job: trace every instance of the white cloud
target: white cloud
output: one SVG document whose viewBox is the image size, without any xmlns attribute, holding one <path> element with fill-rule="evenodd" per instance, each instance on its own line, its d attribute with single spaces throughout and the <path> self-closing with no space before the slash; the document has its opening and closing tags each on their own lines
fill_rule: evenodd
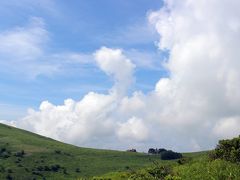
<svg viewBox="0 0 240 180">
<path fill-rule="evenodd" d="M 130 140 L 137 141 L 143 141 L 148 139 L 149 134 L 148 129 L 141 119 L 135 118 L 137 117 L 132 117 L 132 118 L 128 120 L 128 121 L 121 124 L 120 123 L 120 127 L 117 133 L 120 139 L 126 141 Z"/>
<path fill-rule="evenodd" d="M 161 51 L 169 50 L 169 58 L 165 66 L 169 72 L 169 77 L 160 79 L 154 90 L 146 94 L 135 92 L 128 97 L 127 90 L 133 81 L 134 64 L 118 49 L 111 49 L 103 47 L 94 54 L 97 65 L 108 75 L 113 77 L 115 84 L 108 94 L 88 93 L 81 101 L 66 100 L 63 106 L 57 106 L 47 102 L 42 103 L 39 110 L 30 112 L 27 117 L 18 122 L 18 126 L 29 129 L 35 132 L 62 140 L 80 145 L 98 142 L 98 147 L 108 146 L 114 148 L 117 144 L 126 145 L 122 140 L 127 139 L 129 144 L 144 141 L 139 147 L 159 146 L 184 151 L 213 148 L 219 137 L 229 137 L 240 133 L 239 124 L 240 88 L 239 81 L 240 53 L 239 49 L 240 45 L 240 10 L 240 0 L 224 0 L 220 2 L 216 0 L 207 1 L 179 0 L 165 0 L 165 6 L 160 10 L 149 14 L 149 20 L 155 27 L 160 37 L 158 46 Z"/>
<path fill-rule="evenodd" d="M 17 126 L 15 124 L 17 123 L 14 121 L 4 120 L 0 120 L 0 123 L 4 124 L 15 127 Z"/>
<path fill-rule="evenodd" d="M 213 134 L 219 137 L 220 138 L 232 138 L 238 136 L 240 132 L 240 117 L 227 117 L 229 118 L 225 118 L 216 123 L 216 124 L 213 130 Z"/>
<path fill-rule="evenodd" d="M 132 75 L 133 75 L 133 71 L 135 67 L 135 65 L 127 58 L 123 55 L 122 50 L 118 49 L 111 49 L 104 47 L 101 48 L 101 49 L 97 51 L 94 55 L 97 63 L 100 69 L 104 71 L 107 75 L 112 76 L 113 76 L 115 83 L 113 90 L 114 91 L 119 95 L 125 94 L 130 85 L 133 83 L 134 79 Z"/>
<path fill-rule="evenodd" d="M 45 27 L 44 19 L 36 17 L 32 17 L 27 25 L 22 27 L 16 27 L 6 31 L 0 32 L 0 59 L 1 71 L 7 73 L 12 72 L 10 73 L 20 74 L 28 77 L 33 78 L 40 74 L 45 74 L 50 75 L 58 71 L 58 65 L 50 63 L 50 62 L 45 60 L 46 56 L 48 56 L 45 49 L 47 43 L 49 39 L 49 34 Z"/>
<path fill-rule="evenodd" d="M 31 17 L 26 25 L 22 26 L 19 26 L 0 32 L 0 72 L 17 76 L 21 75 L 21 78 L 34 79 L 39 75 L 51 76 L 55 74 L 63 74 L 67 72 L 71 73 L 73 69 L 78 70 L 82 72 L 86 71 L 84 65 L 89 65 L 90 63 L 93 67 L 94 59 L 92 54 L 75 52 L 64 51 L 60 52 L 53 52 L 49 51 L 49 47 L 51 42 L 50 35 L 45 24 L 44 19 L 37 17 Z M 76 64 L 79 65 L 76 68 Z"/>
<path fill-rule="evenodd" d="M 32 17 L 29 24 L 27 27 L 18 27 L 12 30 L 3 32 L 0 35 L 0 51 L 1 55 L 8 55 L 14 56 L 11 58 L 19 58 L 20 60 L 24 59 L 26 60 L 33 59 L 42 55 L 42 50 L 43 46 L 47 40 L 48 38 L 48 33 L 45 29 L 43 20 L 40 18 Z"/>
<path fill-rule="evenodd" d="M 120 115 L 118 119 L 118 107 L 122 100 L 121 96 L 125 96 L 130 84 L 134 81 L 132 76 L 135 65 L 131 63 L 131 61 L 125 57 L 120 49 L 111 49 L 104 47 L 94 53 L 95 60 L 98 65 L 105 73 L 114 77 L 114 86 L 110 89 L 108 94 L 101 94 L 93 92 L 90 92 L 83 97 L 80 101 L 75 101 L 71 99 L 65 100 L 63 105 L 58 106 L 46 101 L 42 102 L 38 111 L 31 109 L 26 117 L 16 122 L 17 126 L 40 134 L 80 145 L 84 144 L 93 145 L 88 142 L 96 141 L 103 141 L 109 137 L 115 136 L 121 138 L 132 134 L 135 141 L 142 141 L 146 139 L 149 131 L 144 126 L 142 121 L 136 118 L 123 119 Z M 132 125 L 128 129 L 124 131 L 124 126 Z M 137 133 L 139 129 L 142 133 Z M 128 131 L 131 131 L 128 135 Z"/>
<path fill-rule="evenodd" d="M 237 22 L 240 20 L 240 14 L 238 10 L 240 6 L 240 2 L 236 0 L 230 2 L 225 0 L 220 2 L 216 0 L 208 1 L 192 1 L 166 0 L 164 7 L 160 10 L 149 14 L 149 20 L 154 25 L 160 36 L 160 40 L 158 44 L 159 50 L 169 50 L 169 59 L 166 65 L 170 73 L 170 78 L 160 79 L 156 86 L 156 94 L 159 102 L 162 108 L 158 111 L 159 122 L 165 124 L 173 126 L 176 125 L 191 136 L 197 139 L 211 136 L 212 132 L 219 128 L 223 130 L 221 119 L 226 117 L 226 122 L 233 125 L 228 118 L 235 116 L 239 116 L 240 112 L 238 108 L 240 104 L 240 88 L 239 83 L 240 74 L 238 70 L 240 54 L 238 49 L 239 45 L 240 29 Z M 212 139 L 210 138 L 200 146 L 210 145 Z M 235 129 L 234 134 L 240 133 L 239 129 Z"/>
</svg>

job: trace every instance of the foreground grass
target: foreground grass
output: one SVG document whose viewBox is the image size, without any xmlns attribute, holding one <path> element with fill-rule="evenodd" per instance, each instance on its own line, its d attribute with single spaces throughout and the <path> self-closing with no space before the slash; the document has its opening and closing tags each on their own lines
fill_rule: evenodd
<svg viewBox="0 0 240 180">
<path fill-rule="evenodd" d="M 157 179 L 174 180 L 186 179 L 187 180 L 200 180 L 204 179 L 221 180 L 229 179 L 236 180 L 240 180 L 240 168 L 239 164 L 217 159 L 218 160 L 210 160 L 208 157 L 208 152 L 186 153 L 183 154 L 184 159 L 171 161 L 162 161 L 159 156 L 155 155 L 150 156 L 146 154 L 106 150 L 101 150 L 86 148 L 82 148 L 60 142 L 22 130 L 4 125 L 0 124 L 0 179 L 15 179 L 19 180 L 48 179 L 54 180 L 69 179 L 92 179 L 133 180 Z"/>
<path fill-rule="evenodd" d="M 158 179 L 163 180 L 240 180 L 240 165 L 235 163 L 228 162 L 224 160 L 216 159 L 218 160 L 209 160 L 206 153 L 201 155 L 194 158 L 190 158 L 185 156 L 186 161 L 182 163 L 171 163 L 167 165 L 155 164 L 143 169 L 134 171 L 135 170 L 131 170 L 124 172 L 117 172 L 109 173 L 103 176 L 99 177 L 95 177 L 96 180 L 110 179 L 115 180 L 154 180 Z"/>
<path fill-rule="evenodd" d="M 118 151 L 104 150 L 99 150 L 86 148 L 82 148 L 60 142 L 47 138 L 22 130 L 4 125 L 0 124 L 0 152 L 0 175 L 0 179 L 55 179 L 76 179 L 82 177 L 90 178 L 88 177 L 99 176 L 111 172 L 125 171 L 131 169 L 139 169 L 151 165 L 153 161 L 163 164 L 169 163 L 161 161 L 158 156 L 151 156 L 141 153 L 135 153 Z"/>
</svg>

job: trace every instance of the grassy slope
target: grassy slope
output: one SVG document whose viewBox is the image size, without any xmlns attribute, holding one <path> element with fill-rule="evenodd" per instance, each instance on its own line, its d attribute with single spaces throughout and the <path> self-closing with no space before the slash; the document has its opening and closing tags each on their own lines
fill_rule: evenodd
<svg viewBox="0 0 240 180">
<path fill-rule="evenodd" d="M 11 176 L 18 179 L 33 179 L 34 177 L 37 179 L 42 179 L 41 174 L 48 179 L 75 179 L 78 177 L 88 177 L 97 176 L 111 172 L 118 171 L 125 171 L 127 166 L 133 169 L 137 169 L 149 165 L 154 161 L 158 161 L 163 164 L 168 163 L 175 163 L 174 161 L 170 162 L 166 161 L 160 161 L 158 156 L 150 156 L 140 153 L 134 153 L 106 150 L 100 150 L 85 148 L 81 148 L 60 142 L 47 138 L 22 130 L 4 125 L 0 124 L 0 149 L 5 148 L 12 152 L 9 158 L 0 157 L 0 179 L 5 179 L 7 175 Z M 61 166 L 58 172 L 46 171 L 41 171 L 37 170 L 37 167 L 52 166 L 57 164 Z M 14 156 L 15 153 L 22 150 L 26 153 L 23 158 Z M 186 156 L 194 157 L 194 154 L 186 154 Z M 41 173 L 39 175 L 34 175 L 33 172 Z M 80 168 L 80 172 L 76 172 L 76 168 Z M 56 150 L 60 151 L 62 153 L 55 153 Z M 66 173 L 63 172 L 65 168 Z M 199 157 L 199 154 L 195 155 Z"/>
</svg>

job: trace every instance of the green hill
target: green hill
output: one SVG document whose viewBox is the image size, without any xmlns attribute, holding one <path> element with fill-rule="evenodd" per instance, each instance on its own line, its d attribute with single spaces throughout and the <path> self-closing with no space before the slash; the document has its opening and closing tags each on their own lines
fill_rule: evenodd
<svg viewBox="0 0 240 180">
<path fill-rule="evenodd" d="M 174 160 L 168 161 L 160 160 L 160 155 L 151 155 L 140 153 L 84 148 L 67 144 L 48 138 L 26 131 L 5 125 L 0 124 L 0 179 L 14 179 L 19 180 L 48 179 L 52 180 L 71 179 L 105 179 L 112 180 L 143 179 L 163 179 L 167 180 L 194 179 L 240 179 L 240 164 L 227 161 L 222 158 L 222 149 L 215 151 L 214 160 L 208 157 L 209 152 L 183 153 L 183 158 L 179 160 Z M 239 152 L 239 144 L 240 140 L 236 139 L 233 144 L 235 149 L 231 148 L 234 156 L 226 148 L 226 152 L 231 157 L 238 157 Z M 224 144 L 231 145 L 230 141 L 219 141 Z"/>
<path fill-rule="evenodd" d="M 126 152 L 107 150 L 100 150 L 87 148 L 83 148 L 63 143 L 32 133 L 12 127 L 6 125 L 0 124 L 0 179 L 4 179 L 8 178 L 19 179 L 74 179 L 81 177 L 89 177 L 102 175 L 110 172 L 125 171 L 128 169 L 138 169 L 150 165 L 153 161 L 157 161 L 161 163 L 168 163 L 170 162 L 160 160 L 159 156 L 151 156 L 141 153 Z"/>
</svg>

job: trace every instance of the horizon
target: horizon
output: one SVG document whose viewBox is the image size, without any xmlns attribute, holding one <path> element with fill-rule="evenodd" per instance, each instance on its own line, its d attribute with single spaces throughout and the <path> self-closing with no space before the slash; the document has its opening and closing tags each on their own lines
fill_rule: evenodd
<svg viewBox="0 0 240 180">
<path fill-rule="evenodd" d="M 67 143 L 82 147 L 119 150 L 136 149 L 140 152 L 149 148 L 164 148 L 182 152 L 202 151 L 214 148 L 219 139 L 231 138 L 240 134 L 240 83 L 239 61 L 240 15 L 238 8 L 240 4 L 237 0 L 230 1 L 224 0 L 220 3 L 216 0 L 209 1 L 147 0 L 141 0 L 137 3 L 119 0 L 87 1 L 82 0 L 69 3 L 63 1 L 47 0 L 36 2 L 26 0 L 19 2 L 15 0 L 10 0 L 6 2 L 0 2 L 0 16 L 2 20 L 0 26 L 0 123 L 7 124 Z"/>
</svg>

